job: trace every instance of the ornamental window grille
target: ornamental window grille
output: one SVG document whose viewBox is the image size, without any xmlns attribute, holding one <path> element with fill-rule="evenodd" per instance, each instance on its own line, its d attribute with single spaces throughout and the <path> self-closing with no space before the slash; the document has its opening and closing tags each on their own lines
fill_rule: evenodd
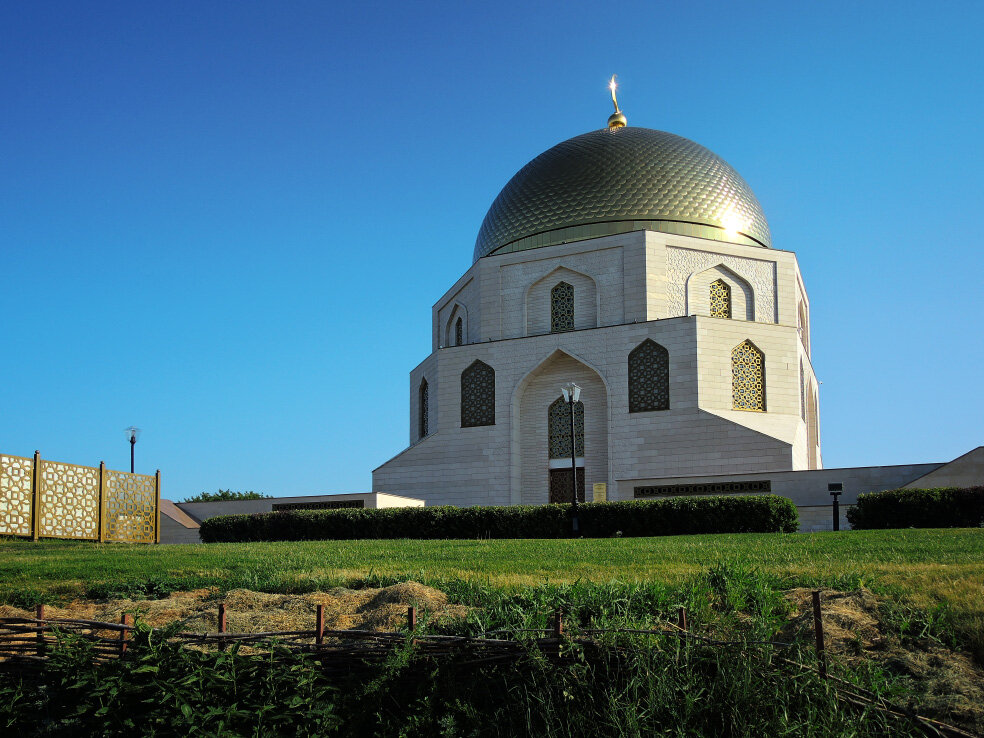
<svg viewBox="0 0 984 738">
<path fill-rule="evenodd" d="M 461 427 L 473 427 L 495 425 L 495 373 L 493 368 L 480 360 L 476 360 L 461 373 Z"/>
<path fill-rule="evenodd" d="M 429 387 L 426 379 L 422 379 L 419 389 L 419 434 L 420 438 L 427 437 L 429 430 Z"/>
<path fill-rule="evenodd" d="M 571 429 L 569 404 L 562 397 L 557 399 L 548 407 L 548 419 L 549 459 L 571 459 Z M 574 404 L 575 457 L 584 457 L 584 405 L 580 401 Z"/>
<path fill-rule="evenodd" d="M 559 282 L 551 291 L 551 332 L 564 332 L 574 330 L 574 287 L 566 282 Z"/>
<path fill-rule="evenodd" d="M 747 339 L 732 350 L 732 364 L 733 408 L 738 410 L 765 411 L 765 375 L 764 354 Z"/>
<path fill-rule="evenodd" d="M 461 317 L 458 317 L 455 323 L 455 346 L 461 346 L 463 343 L 463 321 Z"/>
<path fill-rule="evenodd" d="M 628 390 L 629 412 L 637 412 L 669 409 L 669 362 L 667 349 L 649 338 L 629 353 L 628 360 Z"/>
<path fill-rule="evenodd" d="M 729 285 L 720 278 L 710 284 L 710 317 L 732 318 L 732 310 L 731 289 Z"/>
<path fill-rule="evenodd" d="M 806 398 L 805 375 L 802 361 L 800 361 L 799 369 L 800 371 L 799 377 L 800 383 L 800 395 L 801 417 L 805 422 L 806 418 Z"/>
<path fill-rule="evenodd" d="M 761 493 L 771 493 L 771 480 L 762 480 L 760 481 L 749 481 L 670 485 L 646 486 L 634 487 L 634 498 L 642 498 L 669 495 L 682 495 L 687 496 Z"/>
</svg>

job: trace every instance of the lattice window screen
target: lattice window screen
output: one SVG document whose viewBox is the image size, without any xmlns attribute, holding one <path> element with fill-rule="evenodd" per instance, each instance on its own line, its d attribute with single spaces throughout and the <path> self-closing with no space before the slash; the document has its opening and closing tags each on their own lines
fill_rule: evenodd
<svg viewBox="0 0 984 738">
<path fill-rule="evenodd" d="M 422 379 L 419 389 L 419 436 L 422 438 L 428 435 L 429 429 L 429 387 L 426 379 Z"/>
<path fill-rule="evenodd" d="M 751 342 L 747 340 L 732 349 L 733 409 L 760 411 L 765 411 L 765 378 L 764 355 Z"/>
<path fill-rule="evenodd" d="M 455 324 L 455 345 L 460 347 L 463 343 L 463 321 L 461 317 L 458 317 Z"/>
<path fill-rule="evenodd" d="M 571 458 L 571 441 L 570 412 L 568 404 L 562 398 L 558 398 L 548 407 L 548 420 L 549 458 Z M 575 403 L 574 412 L 576 446 L 575 455 L 579 457 L 584 457 L 584 405 L 580 401 Z"/>
<path fill-rule="evenodd" d="M 650 339 L 648 339 L 630 352 L 628 359 L 629 412 L 635 412 L 669 409 L 669 385 L 668 352 L 664 347 Z"/>
<path fill-rule="evenodd" d="M 719 278 L 710 284 L 710 317 L 732 318 L 732 310 L 731 289 L 729 285 Z"/>
<path fill-rule="evenodd" d="M 478 359 L 461 373 L 461 427 L 468 427 L 495 425 L 495 373 L 493 368 Z"/>
<path fill-rule="evenodd" d="M 800 395 L 801 417 L 805 422 L 806 418 L 806 393 L 804 369 L 802 361 L 800 361 L 799 371 L 800 370 L 799 378 L 800 382 Z"/>
<path fill-rule="evenodd" d="M 567 282 L 559 282 L 551 291 L 551 332 L 564 332 L 574 330 L 574 287 Z"/>
</svg>

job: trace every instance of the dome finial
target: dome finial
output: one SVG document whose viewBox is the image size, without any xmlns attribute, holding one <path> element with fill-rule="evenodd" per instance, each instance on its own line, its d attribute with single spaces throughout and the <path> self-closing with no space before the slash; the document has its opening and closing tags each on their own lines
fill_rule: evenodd
<svg viewBox="0 0 984 738">
<path fill-rule="evenodd" d="M 614 105 L 615 111 L 608 119 L 608 129 L 615 130 L 627 126 L 627 121 L 626 116 L 620 111 L 616 96 L 616 91 L 617 87 L 616 80 L 616 75 L 613 74 L 611 78 L 608 86 L 610 90 L 612 99 Z"/>
</svg>

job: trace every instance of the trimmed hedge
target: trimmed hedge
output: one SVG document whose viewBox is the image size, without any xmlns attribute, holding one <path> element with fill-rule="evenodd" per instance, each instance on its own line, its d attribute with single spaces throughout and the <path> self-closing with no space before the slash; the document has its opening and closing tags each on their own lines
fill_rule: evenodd
<svg viewBox="0 0 984 738">
<path fill-rule="evenodd" d="M 858 502 L 847 510 L 847 518 L 854 529 L 929 528 L 976 527 L 984 526 L 984 487 L 965 488 L 896 489 L 859 495 Z"/>
<path fill-rule="evenodd" d="M 552 504 L 540 506 L 460 507 L 446 506 L 373 509 L 301 510 L 213 517 L 202 522 L 200 532 L 203 543 L 290 540 L 541 538 L 571 538 L 571 505 Z M 770 495 L 691 497 L 629 502 L 586 503 L 579 506 L 580 532 L 584 537 L 610 537 L 618 534 L 629 537 L 716 533 L 771 532 L 795 532 L 798 527 L 798 511 L 788 498 Z"/>
</svg>

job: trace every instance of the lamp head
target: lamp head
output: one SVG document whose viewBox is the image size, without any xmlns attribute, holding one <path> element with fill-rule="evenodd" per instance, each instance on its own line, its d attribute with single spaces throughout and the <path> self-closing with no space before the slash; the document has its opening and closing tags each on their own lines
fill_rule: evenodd
<svg viewBox="0 0 984 738">
<path fill-rule="evenodd" d="M 142 430 L 134 426 L 131 426 L 125 429 L 126 436 L 128 440 L 131 444 L 136 442 Z"/>
</svg>

